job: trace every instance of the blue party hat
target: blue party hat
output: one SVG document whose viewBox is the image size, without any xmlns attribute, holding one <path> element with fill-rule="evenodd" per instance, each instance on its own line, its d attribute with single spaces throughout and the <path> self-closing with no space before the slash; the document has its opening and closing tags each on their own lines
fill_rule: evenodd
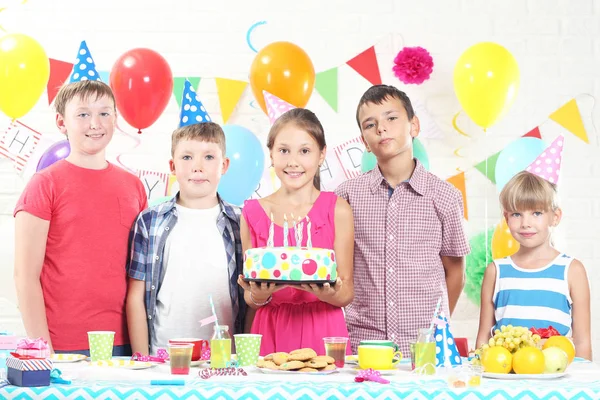
<svg viewBox="0 0 600 400">
<path fill-rule="evenodd" d="M 182 106 L 180 114 L 180 122 L 179 127 L 182 127 L 197 123 L 210 122 L 212 121 L 206 110 L 192 86 L 192 85 L 187 79 L 184 85 L 184 89 L 182 99 Z"/>
<path fill-rule="evenodd" d="M 99 73 L 97 72 L 95 64 L 90 52 L 85 41 L 82 41 L 80 46 L 76 60 L 74 65 L 73 70 L 69 78 L 69 83 L 82 81 L 83 80 L 101 80 Z"/>
<path fill-rule="evenodd" d="M 452 334 L 450 330 L 448 321 L 443 312 L 439 316 L 435 318 L 434 323 L 435 324 L 434 337 L 436 345 L 436 367 L 442 366 L 447 367 L 451 366 L 462 365 L 462 360 Z"/>
</svg>

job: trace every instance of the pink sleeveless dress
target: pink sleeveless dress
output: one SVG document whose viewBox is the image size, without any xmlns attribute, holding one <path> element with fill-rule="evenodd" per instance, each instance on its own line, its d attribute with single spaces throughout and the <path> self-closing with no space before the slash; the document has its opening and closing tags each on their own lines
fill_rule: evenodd
<svg viewBox="0 0 600 400">
<path fill-rule="evenodd" d="M 319 354 L 326 354 L 322 337 L 349 337 L 342 308 L 320 301 L 314 294 L 289 287 L 274 293 L 271 303 L 258 309 L 250 333 L 262 334 L 260 354 L 263 356 L 275 352 L 287 352 L 301 348 L 312 348 Z M 334 219 L 337 196 L 331 192 L 321 192 L 308 214 L 311 222 L 311 238 L 313 247 L 333 249 L 335 233 Z M 270 220 L 258 200 L 247 200 L 242 211 L 250 231 L 253 247 L 265 247 L 268 241 Z M 283 246 L 283 227 L 274 224 L 274 246 Z M 287 239 L 290 245 L 296 245 L 291 228 Z M 304 223 L 303 244 L 306 244 L 307 231 Z M 347 353 L 352 354 L 348 344 Z"/>
</svg>

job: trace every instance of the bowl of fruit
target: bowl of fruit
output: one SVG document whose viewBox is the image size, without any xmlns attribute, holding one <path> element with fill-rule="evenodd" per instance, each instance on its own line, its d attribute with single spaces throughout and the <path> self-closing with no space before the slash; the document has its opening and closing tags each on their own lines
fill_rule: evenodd
<svg viewBox="0 0 600 400">
<path fill-rule="evenodd" d="M 483 377 L 501 379 L 551 379 L 564 376 L 566 368 L 573 359 L 575 354 L 575 349 L 569 338 L 558 335 L 551 336 L 542 345 L 539 330 L 535 332 L 525 327 L 508 325 L 494 331 L 494 336 L 486 343 L 474 351 L 473 364 L 483 366 Z"/>
</svg>

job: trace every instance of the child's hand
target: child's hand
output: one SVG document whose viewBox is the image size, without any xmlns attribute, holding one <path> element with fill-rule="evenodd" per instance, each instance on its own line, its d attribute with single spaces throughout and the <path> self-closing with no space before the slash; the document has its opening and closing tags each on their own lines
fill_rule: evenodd
<svg viewBox="0 0 600 400">
<path fill-rule="evenodd" d="M 274 293 L 289 286 L 273 283 L 268 283 L 264 282 L 260 283 L 254 282 L 245 282 L 243 279 L 243 275 L 238 275 L 238 284 L 246 291 L 250 291 L 254 300 L 259 303 L 265 301 Z"/>
<path fill-rule="evenodd" d="M 298 288 L 305 291 L 312 293 L 318 297 L 322 301 L 326 302 L 337 294 L 341 289 L 343 285 L 342 280 L 338 277 L 336 280 L 334 287 L 328 283 L 323 284 L 321 287 L 316 284 L 304 284 L 299 286 Z"/>
</svg>

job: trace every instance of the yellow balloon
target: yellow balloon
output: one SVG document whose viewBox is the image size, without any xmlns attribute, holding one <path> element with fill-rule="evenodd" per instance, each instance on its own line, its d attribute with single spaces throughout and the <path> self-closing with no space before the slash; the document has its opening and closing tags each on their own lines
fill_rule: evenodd
<svg viewBox="0 0 600 400">
<path fill-rule="evenodd" d="M 0 110 L 13 119 L 19 118 L 29 112 L 37 102 L 44 91 L 49 80 L 50 68 L 49 60 L 42 46 L 35 40 L 27 35 L 19 34 L 8 34 L 0 37 Z"/>
<path fill-rule="evenodd" d="M 493 259 L 498 259 L 506 257 L 511 256 L 516 253 L 520 246 L 520 244 L 513 238 L 507 225 L 506 220 L 502 218 L 501 222 L 497 225 L 493 234 L 492 239 L 492 255 Z"/>
<path fill-rule="evenodd" d="M 481 42 L 467 49 L 459 58 L 454 68 L 454 86 L 457 97 L 463 109 L 475 123 L 485 129 L 492 125 L 505 114 L 512 104 L 519 88 L 520 76 L 518 65 L 512 54 L 502 46 L 492 42 Z"/>
</svg>

